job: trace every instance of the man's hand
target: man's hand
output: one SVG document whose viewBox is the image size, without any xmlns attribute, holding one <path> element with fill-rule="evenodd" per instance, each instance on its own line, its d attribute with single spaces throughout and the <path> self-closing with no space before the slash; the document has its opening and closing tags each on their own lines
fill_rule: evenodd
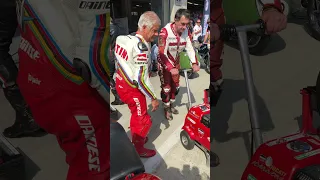
<svg viewBox="0 0 320 180">
<path fill-rule="evenodd" d="M 270 34 L 278 32 L 286 28 L 287 24 L 287 18 L 284 14 L 280 12 L 276 9 L 274 8 L 269 8 L 271 9 L 266 9 L 262 14 L 262 19 L 266 24 L 266 30 L 267 34 Z"/>
<path fill-rule="evenodd" d="M 158 108 L 159 107 L 159 103 L 157 99 L 153 99 L 151 102 L 152 108 L 152 112 L 156 111 Z"/>
<path fill-rule="evenodd" d="M 199 65 L 195 64 L 192 65 L 193 72 L 198 72 L 200 69 Z"/>
<path fill-rule="evenodd" d="M 174 68 L 170 70 L 170 73 L 173 75 L 178 75 L 179 74 L 179 70 L 176 68 Z"/>
<path fill-rule="evenodd" d="M 213 31 L 213 35 L 212 38 L 213 36 L 213 41 L 215 41 L 219 40 L 220 36 L 220 30 L 218 25 L 214 23 L 213 23 L 212 27 L 213 27 L 212 33 Z"/>
</svg>

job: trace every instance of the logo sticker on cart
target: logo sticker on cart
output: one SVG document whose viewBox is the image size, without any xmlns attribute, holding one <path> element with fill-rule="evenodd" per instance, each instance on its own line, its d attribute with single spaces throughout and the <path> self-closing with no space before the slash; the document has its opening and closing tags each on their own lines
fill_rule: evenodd
<svg viewBox="0 0 320 180">
<path fill-rule="evenodd" d="M 281 138 L 277 139 L 266 144 L 266 145 L 270 147 L 276 145 L 284 143 L 290 141 L 298 139 L 304 137 L 304 135 L 302 134 L 297 134 L 289 137 L 283 138 Z"/>
<path fill-rule="evenodd" d="M 204 131 L 202 129 L 198 128 L 199 136 L 202 138 L 204 135 Z"/>
<path fill-rule="evenodd" d="M 189 117 L 186 118 L 191 122 L 191 123 L 196 124 L 196 122 L 194 120 Z"/>
<path fill-rule="evenodd" d="M 313 156 L 320 154 L 320 149 L 316 149 L 318 150 L 315 150 L 302 154 L 295 157 L 296 160 L 302 160 L 310 157 Z"/>
<path fill-rule="evenodd" d="M 190 111 L 191 115 L 195 117 L 195 118 L 199 118 L 199 116 L 197 115 L 195 111 L 191 111 L 191 113 Z"/>
</svg>

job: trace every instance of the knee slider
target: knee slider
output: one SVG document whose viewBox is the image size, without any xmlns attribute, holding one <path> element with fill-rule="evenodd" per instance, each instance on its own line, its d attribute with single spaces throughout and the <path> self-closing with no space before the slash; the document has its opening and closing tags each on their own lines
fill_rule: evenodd
<svg viewBox="0 0 320 180">
<path fill-rule="evenodd" d="M 170 96 L 171 88 L 166 87 L 165 86 L 161 92 L 161 98 L 164 99 L 170 99 Z"/>
<path fill-rule="evenodd" d="M 76 71 L 76 74 L 81 77 L 86 81 L 89 83 L 91 83 L 92 78 L 91 76 L 91 72 L 89 67 L 86 62 L 85 62 L 78 58 L 75 58 L 73 61 L 73 65 Z"/>
</svg>

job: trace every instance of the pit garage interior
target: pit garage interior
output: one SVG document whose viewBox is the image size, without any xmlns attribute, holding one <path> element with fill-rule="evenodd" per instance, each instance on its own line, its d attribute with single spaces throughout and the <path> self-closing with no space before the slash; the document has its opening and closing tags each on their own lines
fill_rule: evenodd
<svg viewBox="0 0 320 180">
<path fill-rule="evenodd" d="M 123 18 L 127 18 L 128 27 L 129 33 L 134 32 L 136 31 L 137 27 L 138 20 L 140 16 L 143 12 L 151 10 L 156 12 L 160 18 L 162 22 L 162 27 L 166 24 L 171 21 L 170 18 L 171 12 L 173 5 L 175 2 L 175 0 L 120 0 L 112 0 L 111 14 L 113 18 L 114 19 Z M 204 7 L 204 0 L 187 0 L 187 9 L 188 9 L 192 12 L 198 11 L 202 11 Z"/>
</svg>

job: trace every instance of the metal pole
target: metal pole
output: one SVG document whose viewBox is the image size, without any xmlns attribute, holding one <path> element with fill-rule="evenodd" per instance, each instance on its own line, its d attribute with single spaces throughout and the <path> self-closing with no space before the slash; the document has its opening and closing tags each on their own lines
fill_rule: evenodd
<svg viewBox="0 0 320 180">
<path fill-rule="evenodd" d="M 184 75 L 186 84 L 187 91 L 188 101 L 188 111 L 192 106 L 191 98 L 190 85 L 189 87 L 188 73 L 187 75 L 188 70 L 186 69 L 182 70 L 184 71 Z"/>
<path fill-rule="evenodd" d="M 112 111 L 116 111 L 116 107 L 115 109 L 110 103 L 110 108 Z"/>
<path fill-rule="evenodd" d="M 261 134 L 258 115 L 256 100 L 255 87 L 254 85 L 252 73 L 250 60 L 249 53 L 247 38 L 247 33 L 245 30 L 241 29 L 237 29 L 237 33 L 238 37 L 240 51 L 243 68 L 244 77 L 245 79 L 248 96 L 248 104 L 252 131 L 254 139 L 255 142 L 251 142 L 256 144 L 253 154 L 255 151 L 263 142 L 262 134 Z"/>
</svg>

